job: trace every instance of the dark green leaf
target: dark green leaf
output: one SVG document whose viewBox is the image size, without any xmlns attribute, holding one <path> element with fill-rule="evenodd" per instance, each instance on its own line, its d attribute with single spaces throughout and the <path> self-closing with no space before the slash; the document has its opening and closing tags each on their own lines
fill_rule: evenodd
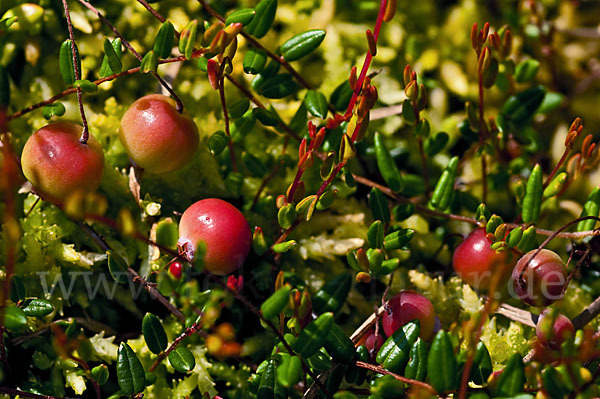
<svg viewBox="0 0 600 399">
<path fill-rule="evenodd" d="M 252 110 L 249 110 L 240 118 L 235 119 L 231 127 L 231 132 L 230 130 L 231 137 L 234 143 L 240 142 L 253 128 L 256 122 L 256 116 Z"/>
<path fill-rule="evenodd" d="M 168 358 L 170 365 L 177 371 L 181 373 L 186 373 L 194 369 L 196 363 L 194 356 L 190 350 L 182 346 L 178 346 L 177 348 L 169 353 Z"/>
<path fill-rule="evenodd" d="M 281 73 L 265 80 L 265 81 L 260 87 L 258 91 L 260 94 L 267 98 L 274 99 L 279 99 L 290 95 L 296 91 L 297 85 L 295 81 L 291 75 L 286 73 Z"/>
<path fill-rule="evenodd" d="M 222 131 L 217 131 L 209 137 L 208 143 L 208 147 L 213 155 L 218 155 L 226 148 L 229 141 L 229 137 Z"/>
<path fill-rule="evenodd" d="M 134 395 L 144 390 L 146 384 L 145 381 L 145 373 L 140 361 L 129 345 L 123 342 L 120 345 L 118 352 L 117 364 L 116 366 L 118 383 L 122 394 L 127 395 Z"/>
<path fill-rule="evenodd" d="M 453 195 L 459 160 L 457 156 L 456 156 L 451 159 L 446 168 L 440 177 L 433 192 L 430 202 L 431 206 L 436 209 L 443 210 L 447 209 L 451 202 Z"/>
<path fill-rule="evenodd" d="M 65 83 L 72 84 L 76 79 L 75 68 L 73 62 L 72 49 L 71 44 L 71 40 L 67 38 L 61 45 L 59 55 L 59 66 L 61 75 Z M 78 50 L 77 46 L 75 44 L 75 51 L 77 62 L 78 70 L 81 71 L 81 59 Z"/>
<path fill-rule="evenodd" d="M 158 65 L 158 58 L 155 52 L 153 51 L 149 51 L 143 58 L 141 62 L 140 69 L 141 72 L 144 73 L 156 72 Z"/>
<path fill-rule="evenodd" d="M 561 378 L 559 372 L 553 367 L 547 367 L 541 372 L 543 386 L 545 391 L 551 399 L 561 399 L 569 394 L 569 390 L 561 384 Z"/>
<path fill-rule="evenodd" d="M 248 111 L 250 104 L 248 98 L 243 98 L 239 100 L 228 106 L 228 111 L 231 118 L 236 119 L 241 117 Z"/>
<path fill-rule="evenodd" d="M 101 385 L 105 384 L 108 380 L 109 376 L 109 372 L 108 368 L 105 364 L 101 364 L 91 369 L 91 372 L 92 376 L 96 382 L 100 385 Z"/>
<path fill-rule="evenodd" d="M 382 192 L 378 188 L 373 188 L 370 193 L 369 198 L 369 204 L 375 220 L 380 220 L 385 223 L 389 222 L 390 218 L 390 213 L 387 201 Z"/>
<path fill-rule="evenodd" d="M 254 18 L 256 14 L 255 10 L 251 8 L 247 8 L 243 9 L 237 10 L 230 14 L 226 19 L 225 24 L 228 25 L 235 23 L 240 23 L 244 26 L 247 26 Z"/>
<path fill-rule="evenodd" d="M 289 295 L 292 287 L 288 284 L 286 284 L 276 291 L 266 300 L 262 303 L 260 310 L 263 316 L 267 321 L 275 317 L 284 310 L 288 303 L 289 299 Z"/>
<path fill-rule="evenodd" d="M 413 214 L 415 209 L 415 205 L 414 204 L 409 202 L 410 203 L 401 204 L 397 205 L 392 208 L 392 213 L 394 220 L 398 221 L 402 221 L 405 220 Z"/>
<path fill-rule="evenodd" d="M 430 384 L 435 388 L 438 393 L 442 393 L 450 391 L 456 388 L 457 362 L 455 357 L 450 339 L 446 331 L 442 330 L 437 333 L 432 342 L 428 356 L 427 367 Z"/>
<path fill-rule="evenodd" d="M 415 231 L 412 229 L 401 229 L 385 236 L 384 241 L 384 247 L 389 250 L 399 249 L 407 245 L 409 241 L 413 238 Z"/>
<path fill-rule="evenodd" d="M 426 154 L 431 157 L 435 155 L 444 149 L 447 144 L 449 140 L 449 135 L 444 132 L 440 132 L 434 136 L 429 137 L 425 142 L 424 147 Z"/>
<path fill-rule="evenodd" d="M 255 16 L 247 27 L 247 32 L 258 38 L 262 37 L 266 34 L 273 24 L 278 4 L 277 0 L 261 0 L 255 8 Z"/>
<path fill-rule="evenodd" d="M 500 376 L 496 390 L 496 396 L 513 396 L 523 391 L 526 380 L 525 376 L 523 360 L 519 352 L 512 355 Z"/>
<path fill-rule="evenodd" d="M 142 322 L 142 332 L 146 343 L 149 350 L 155 354 L 159 354 L 167 348 L 168 342 L 166 334 L 161 322 L 153 313 L 146 313 Z"/>
<path fill-rule="evenodd" d="M 408 323 L 396 330 L 384 343 L 380 349 L 376 357 L 376 361 L 386 369 L 395 373 L 401 373 L 408 361 L 410 356 L 410 350 L 419 337 L 420 329 L 418 320 Z"/>
<path fill-rule="evenodd" d="M 406 99 L 403 103 L 402 108 L 402 116 L 405 122 L 410 125 L 414 125 L 416 123 L 417 119 L 417 115 L 415 110 L 410 100 Z"/>
<path fill-rule="evenodd" d="M 541 86 L 535 86 L 510 97 L 504 104 L 502 108 L 502 115 L 506 120 L 510 121 L 516 125 L 522 124 L 531 119 L 542 102 L 545 96 L 546 90 Z"/>
<path fill-rule="evenodd" d="M 288 61 L 295 61 L 307 55 L 316 49 L 324 39 L 326 34 L 324 30 L 317 29 L 311 30 L 299 34 L 289 39 L 281 45 L 281 52 L 284 58 Z"/>
<path fill-rule="evenodd" d="M 170 220 L 165 219 L 157 223 L 156 230 L 156 242 L 163 247 L 168 248 L 174 249 L 177 247 L 178 233 L 178 228 L 177 224 Z"/>
<path fill-rule="evenodd" d="M 404 187 L 404 182 L 395 161 L 386 147 L 383 141 L 383 137 L 379 133 L 375 133 L 374 140 L 374 145 L 377 163 L 380 172 L 386 183 L 393 192 L 401 192 Z"/>
<path fill-rule="evenodd" d="M 276 376 L 276 367 L 275 360 L 271 358 L 267 363 L 264 369 L 260 378 L 259 388 L 258 389 L 257 398 L 263 399 L 283 399 L 287 398 L 285 391 L 282 386 L 278 382 Z"/>
<path fill-rule="evenodd" d="M 172 50 L 173 45 L 174 33 L 174 27 L 170 21 L 165 21 L 161 26 L 158 32 L 155 40 L 153 49 L 157 56 L 163 59 L 169 57 Z"/>
<path fill-rule="evenodd" d="M 404 373 L 405 377 L 421 381 L 424 381 L 427 373 L 428 350 L 427 343 L 423 340 L 419 338 L 412 347 L 409 353 L 409 360 Z"/>
<path fill-rule="evenodd" d="M 281 359 L 281 363 L 277 366 L 276 370 L 276 374 L 277 380 L 283 387 L 290 387 L 296 384 L 300 379 L 302 375 L 302 366 L 300 358 L 296 356 L 291 356 L 285 352 L 280 354 Z"/>
<path fill-rule="evenodd" d="M 316 293 L 312 299 L 312 304 L 314 311 L 318 314 L 329 312 L 337 313 L 340 309 L 346 300 L 352 285 L 352 279 L 351 275 L 347 273 L 343 273 L 327 281 L 320 290 Z"/>
<path fill-rule="evenodd" d="M 243 64 L 243 69 L 245 73 L 249 74 L 256 75 L 262 72 L 267 62 L 267 55 L 264 50 L 250 47 L 247 51 L 244 57 Z"/>
<path fill-rule="evenodd" d="M 63 116 L 66 110 L 64 105 L 60 102 L 56 102 L 45 106 L 42 110 L 42 111 L 44 118 L 48 120 L 52 118 L 52 116 Z"/>
<path fill-rule="evenodd" d="M 333 92 L 330 97 L 330 102 L 334 107 L 338 111 L 344 111 L 348 106 L 352 97 L 353 92 L 348 81 L 346 80 L 336 87 L 336 88 Z"/>
<path fill-rule="evenodd" d="M 23 328 L 27 325 L 27 316 L 23 310 L 15 306 L 8 306 L 1 310 L 0 311 L 0 315 L 3 319 L 3 323 L 0 323 L 0 325 L 4 325 L 5 328 L 9 330 L 19 330 Z"/>
<path fill-rule="evenodd" d="M 73 83 L 74 87 L 81 88 L 83 92 L 90 93 L 94 93 L 98 91 L 98 87 L 92 82 L 88 80 L 77 80 Z"/>
<path fill-rule="evenodd" d="M 278 125 L 282 121 L 277 114 L 273 109 L 267 109 L 258 107 L 253 109 L 254 114 L 255 113 L 256 117 L 263 125 L 267 126 L 271 126 L 273 127 Z"/>
<path fill-rule="evenodd" d="M 258 158 L 247 152 L 242 152 L 242 162 L 247 170 L 255 177 L 262 177 L 268 173 L 268 169 L 266 165 Z"/>
<path fill-rule="evenodd" d="M 370 248 L 382 248 L 384 241 L 384 228 L 383 223 L 379 220 L 375 220 L 371 225 L 368 230 L 367 235 Z"/>
<path fill-rule="evenodd" d="M 528 59 L 521 62 L 516 66 L 515 71 L 515 80 L 520 83 L 528 82 L 534 79 L 539 69 L 540 65 L 539 61 L 532 59 Z"/>
<path fill-rule="evenodd" d="M 489 352 L 487 348 L 483 342 L 479 342 L 474 355 L 472 368 L 471 373 L 471 379 L 475 384 L 481 385 L 485 383 L 492 372 L 493 368 L 491 358 Z"/>
<path fill-rule="evenodd" d="M 307 111 L 306 106 L 303 101 L 300 105 L 297 111 L 293 117 L 289 125 L 290 127 L 295 133 L 300 134 L 305 130 L 308 122 Z"/>
<path fill-rule="evenodd" d="M 349 364 L 355 355 L 355 349 L 354 345 L 346 333 L 334 322 L 331 327 L 324 343 L 325 348 L 335 361 L 342 363 Z"/>
<path fill-rule="evenodd" d="M 121 39 L 117 38 L 111 41 L 107 38 L 105 38 L 103 44 L 105 54 L 103 60 L 100 70 L 100 77 L 104 77 L 121 72 L 122 68 L 121 56 L 122 54 L 121 43 Z"/>
<path fill-rule="evenodd" d="M 315 320 L 307 325 L 302 331 L 293 346 L 293 349 L 304 358 L 307 358 L 311 356 L 322 347 L 334 321 L 333 313 L 324 313 Z"/>
<path fill-rule="evenodd" d="M 107 251 L 108 261 L 108 268 L 111 275 L 118 283 L 123 284 L 128 283 L 128 266 L 124 259 L 118 255 L 110 251 Z"/>
<path fill-rule="evenodd" d="M 41 299 L 31 299 L 26 301 L 22 309 L 27 316 L 34 317 L 42 317 L 51 313 L 54 311 L 54 306 L 49 301 Z"/>
<path fill-rule="evenodd" d="M 304 103 L 308 111 L 313 115 L 319 118 L 323 119 L 327 116 L 328 108 L 327 100 L 324 94 L 319 91 L 315 90 L 309 90 L 306 95 L 304 99 Z"/>
</svg>

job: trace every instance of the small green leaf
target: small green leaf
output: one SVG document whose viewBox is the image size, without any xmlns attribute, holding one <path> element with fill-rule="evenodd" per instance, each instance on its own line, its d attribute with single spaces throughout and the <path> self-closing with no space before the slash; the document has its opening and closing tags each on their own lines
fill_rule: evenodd
<svg viewBox="0 0 600 399">
<path fill-rule="evenodd" d="M 162 220 L 157 223 L 156 228 L 156 243 L 166 248 L 174 249 L 177 247 L 178 233 L 178 227 L 176 223 L 170 220 Z"/>
<path fill-rule="evenodd" d="M 156 72 L 158 65 L 158 58 L 155 52 L 153 51 L 149 51 L 143 58 L 141 62 L 140 69 L 141 72 L 144 73 Z"/>
<path fill-rule="evenodd" d="M 484 384 L 493 370 L 492 361 L 488 350 L 486 346 L 483 342 L 479 342 L 476 347 L 476 350 L 473 359 L 473 363 L 470 377 L 473 382 L 479 385 Z"/>
<path fill-rule="evenodd" d="M 405 377 L 421 381 L 424 381 L 427 373 L 428 350 L 427 343 L 419 337 L 412 347 L 409 353 L 409 360 L 404 373 Z"/>
<path fill-rule="evenodd" d="M 252 176 L 258 177 L 262 177 L 266 175 L 269 171 L 266 165 L 258 158 L 247 152 L 242 152 L 242 162 L 245 168 L 249 171 Z"/>
<path fill-rule="evenodd" d="M 417 115 L 415 110 L 410 100 L 406 99 L 403 103 L 402 108 L 402 116 L 405 122 L 409 125 L 413 125 L 416 123 L 417 119 Z"/>
<path fill-rule="evenodd" d="M 600 209 L 600 188 L 597 187 L 589 194 L 583 207 L 580 217 L 591 216 L 598 217 Z M 577 231 L 579 232 L 588 230 L 592 230 L 596 225 L 596 220 L 591 219 L 580 221 L 577 225 Z"/>
<path fill-rule="evenodd" d="M 500 376 L 497 387 L 495 392 L 497 396 L 504 396 L 511 397 L 523 391 L 526 380 L 525 376 L 523 360 L 519 352 L 512 355 Z"/>
<path fill-rule="evenodd" d="M 346 333 L 334 322 L 331 327 L 324 343 L 325 348 L 335 361 L 346 364 L 350 363 L 354 357 L 355 353 L 355 349 L 354 345 Z"/>
<path fill-rule="evenodd" d="M 111 251 L 107 251 L 108 263 L 108 268 L 110 273 L 114 280 L 121 284 L 124 284 L 128 282 L 128 266 L 124 259 Z"/>
<path fill-rule="evenodd" d="M 441 329 L 433 339 L 428 356 L 427 367 L 430 384 L 435 388 L 438 393 L 442 393 L 450 391 L 456 388 L 457 363 L 451 342 L 447 332 Z"/>
<path fill-rule="evenodd" d="M 193 51 L 197 37 L 199 24 L 197 19 L 194 19 L 188 23 L 181 32 L 179 39 L 178 48 L 179 52 L 183 54 L 188 60 L 192 58 Z"/>
<path fill-rule="evenodd" d="M 447 209 L 449 207 L 454 191 L 454 186 L 456 178 L 459 160 L 457 156 L 456 156 L 451 159 L 446 168 L 440 177 L 433 192 L 430 202 L 431 206 L 436 209 L 443 210 Z"/>
<path fill-rule="evenodd" d="M 146 385 L 144 370 L 140 361 L 129 345 L 126 343 L 122 342 L 118 350 L 117 364 L 116 367 L 118 384 L 123 395 L 134 395 L 143 391 Z"/>
<path fill-rule="evenodd" d="M 50 104 L 43 107 L 42 112 L 44 118 L 48 120 L 52 118 L 52 116 L 59 116 L 57 117 L 63 116 L 66 110 L 64 105 L 60 102 L 57 102 Z"/>
<path fill-rule="evenodd" d="M 321 315 L 315 320 L 307 325 L 301 332 L 293 346 L 293 349 L 304 358 L 310 357 L 322 347 L 331 328 L 334 322 L 334 318 L 333 313 L 329 312 Z"/>
<path fill-rule="evenodd" d="M 267 321 L 273 318 L 283 311 L 287 305 L 289 300 L 289 295 L 292 287 L 288 284 L 286 284 L 276 291 L 266 300 L 262 304 L 260 309 L 263 316 Z"/>
<path fill-rule="evenodd" d="M 449 135 L 444 132 L 440 132 L 434 136 L 429 137 L 424 143 L 424 147 L 426 154 L 430 157 L 432 157 L 444 149 L 447 144 L 449 140 Z"/>
<path fill-rule="evenodd" d="M 265 97 L 271 99 L 279 99 L 288 96 L 295 92 L 298 86 L 292 76 L 292 75 L 286 73 L 282 73 L 266 79 L 262 85 L 259 88 L 258 92 Z"/>
<path fill-rule="evenodd" d="M 405 220 L 414 214 L 415 206 L 413 203 L 409 202 L 408 203 L 402 204 L 397 205 L 392 208 L 392 214 L 395 221 L 401 221 Z"/>
<path fill-rule="evenodd" d="M 185 373 L 189 372 L 194 369 L 196 362 L 194 356 L 190 350 L 182 346 L 178 346 L 178 347 L 169 353 L 168 358 L 170 365 L 177 371 L 181 373 Z"/>
<path fill-rule="evenodd" d="M 286 353 L 280 353 L 281 363 L 277 366 L 276 370 L 276 374 L 277 380 L 283 387 L 290 387 L 295 385 L 300 379 L 302 375 L 302 364 L 300 358 L 296 356 L 291 356 Z"/>
<path fill-rule="evenodd" d="M 395 373 L 401 373 L 410 358 L 410 350 L 418 339 L 420 331 L 419 321 L 417 320 L 408 323 L 396 330 L 384 343 L 380 349 L 376 357 L 376 361 L 386 369 Z"/>
<path fill-rule="evenodd" d="M 388 250 L 393 250 L 402 248 L 407 245 L 409 241 L 413 238 L 415 231 L 412 229 L 401 229 L 385 236 L 384 241 L 384 247 Z"/>
<path fill-rule="evenodd" d="M 164 59 L 168 57 L 171 53 L 173 45 L 174 33 L 174 27 L 170 21 L 165 21 L 161 26 L 158 32 L 155 40 L 153 49 L 157 56 Z"/>
<path fill-rule="evenodd" d="M 278 126 L 281 122 L 281 120 L 277 114 L 273 109 L 267 109 L 258 107 L 253 109 L 257 119 L 265 126 L 272 126 L 270 127 Z"/>
<path fill-rule="evenodd" d="M 65 83 L 72 84 L 76 79 L 75 68 L 73 62 L 72 49 L 71 44 L 71 40 L 67 38 L 61 45 L 59 53 L 59 66 L 61 75 Z M 81 71 L 81 60 L 77 46 L 75 44 L 75 52 L 78 66 L 78 70 Z"/>
<path fill-rule="evenodd" d="M 236 119 L 241 117 L 248 111 L 250 104 L 249 99 L 247 98 L 243 98 L 239 100 L 228 106 L 228 111 L 231 118 Z"/>
<path fill-rule="evenodd" d="M 288 61 L 295 61 L 307 55 L 316 49 L 324 39 L 326 34 L 324 30 L 317 29 L 311 30 L 296 35 L 285 42 L 281 46 L 281 52 L 284 58 Z"/>
<path fill-rule="evenodd" d="M 234 143 L 240 142 L 253 128 L 256 122 L 256 116 L 252 110 L 248 110 L 242 117 L 235 119 L 230 131 L 231 137 Z"/>
<path fill-rule="evenodd" d="M 541 86 L 535 86 L 510 97 L 503 105 L 501 114 L 503 118 L 513 123 L 517 126 L 531 120 L 537 109 L 542 103 L 546 93 L 545 89 Z"/>
<path fill-rule="evenodd" d="M 208 143 L 208 147 L 212 154 L 216 156 L 220 154 L 227 146 L 230 139 L 223 131 L 217 131 L 209 137 Z"/>
<path fill-rule="evenodd" d="M 247 32 L 252 35 L 258 38 L 264 37 L 273 24 L 278 4 L 277 0 L 261 0 L 255 8 L 255 15 L 254 17 L 247 27 Z"/>
<path fill-rule="evenodd" d="M 272 250 L 276 253 L 284 253 L 295 247 L 297 244 L 295 240 L 291 240 L 273 245 Z"/>
<path fill-rule="evenodd" d="M 23 328 L 27 325 L 27 317 L 25 313 L 22 309 L 15 306 L 8 306 L 1 310 L 0 311 L 0 318 L 3 318 L 3 323 L 0 323 L 0 325 L 4 325 L 5 328 L 9 330 L 19 330 Z"/>
<path fill-rule="evenodd" d="M 278 212 L 278 221 L 280 226 L 284 229 L 289 228 L 295 222 L 297 214 L 296 215 L 296 210 L 293 204 L 289 203 L 280 208 Z"/>
<path fill-rule="evenodd" d="M 382 192 L 378 188 L 373 188 L 370 193 L 369 198 L 369 204 L 375 220 L 380 220 L 384 223 L 389 222 L 390 218 L 390 213 L 387 201 Z"/>
<path fill-rule="evenodd" d="M 49 301 L 41 299 L 31 299 L 26 301 L 22 309 L 24 313 L 28 316 L 33 317 L 42 317 L 48 315 L 54 311 L 54 306 Z"/>
<path fill-rule="evenodd" d="M 526 229 L 523 233 L 522 237 L 517 246 L 518 249 L 524 253 L 529 251 L 536 247 L 536 230 L 535 226 L 531 226 Z"/>
<path fill-rule="evenodd" d="M 142 322 L 142 332 L 148 348 L 153 354 L 159 354 L 167 348 L 168 342 L 166 334 L 161 322 L 153 313 L 146 313 Z"/>
<path fill-rule="evenodd" d="M 541 374 L 543 386 L 545 391 L 551 399 L 561 399 L 569 394 L 569 390 L 561 384 L 561 377 L 558 371 L 553 367 L 548 367 L 543 370 Z"/>
<path fill-rule="evenodd" d="M 226 19 L 225 24 L 228 25 L 235 23 L 241 23 L 244 27 L 251 23 L 254 18 L 256 14 L 255 10 L 251 8 L 246 8 L 244 9 L 237 10 L 230 14 Z"/>
<path fill-rule="evenodd" d="M 386 147 L 382 137 L 379 133 L 375 133 L 374 138 L 374 145 L 377 163 L 380 172 L 386 183 L 393 192 L 401 192 L 404 187 L 404 182 L 395 161 Z"/>
<path fill-rule="evenodd" d="M 315 90 L 309 90 L 306 95 L 304 99 L 304 103 L 308 111 L 313 115 L 319 118 L 323 119 L 327 116 L 328 108 L 327 100 L 324 94 L 319 91 Z"/>
<path fill-rule="evenodd" d="M 243 64 L 243 69 L 245 73 L 249 74 L 256 75 L 262 72 L 267 62 L 267 55 L 264 50 L 251 47 L 247 51 L 244 57 Z"/>
<path fill-rule="evenodd" d="M 340 84 L 336 88 L 332 93 L 330 97 L 330 102 L 334 107 L 338 111 L 344 111 L 348 106 L 352 97 L 353 92 L 347 79 Z"/>
<path fill-rule="evenodd" d="M 121 39 L 119 38 L 114 39 L 112 42 L 107 38 L 105 38 L 103 44 L 104 51 L 105 53 L 103 61 L 100 72 L 100 76 L 103 77 L 113 74 L 121 72 L 122 68 L 122 63 L 120 59 L 122 54 L 121 45 Z M 103 70 L 106 61 L 107 70 Z"/>
<path fill-rule="evenodd" d="M 519 83 L 529 82 L 534 79 L 540 67 L 539 61 L 532 59 L 528 59 L 521 62 L 516 66 L 515 71 L 515 80 Z"/>
<path fill-rule="evenodd" d="M 557 174 L 543 191 L 543 198 L 546 199 L 554 196 L 558 194 L 562 188 L 568 177 L 568 175 L 565 171 L 561 173 Z"/>
<path fill-rule="evenodd" d="M 383 223 L 379 220 L 375 220 L 368 229 L 367 236 L 370 248 L 382 248 L 384 241 L 384 228 Z"/>
<path fill-rule="evenodd" d="M 334 277 L 326 282 L 320 290 L 316 293 L 312 299 L 312 304 L 314 311 L 318 314 L 329 312 L 337 313 L 345 302 L 346 300 L 352 285 L 352 279 L 351 275 L 347 273 L 343 273 Z"/>
<path fill-rule="evenodd" d="M 536 223 L 540 215 L 543 192 L 543 173 L 540 165 L 536 163 L 530 175 L 527 183 L 525 196 L 523 200 L 522 218 L 525 223 Z"/>
<path fill-rule="evenodd" d="M 91 372 L 92 376 L 96 382 L 100 385 L 104 385 L 108 380 L 109 376 L 109 372 L 108 368 L 105 364 L 101 364 L 91 369 Z"/>
<path fill-rule="evenodd" d="M 76 80 L 73 84 L 74 87 L 81 88 L 82 91 L 88 93 L 95 93 L 99 90 L 98 89 L 97 85 L 92 82 L 88 80 Z"/>
<path fill-rule="evenodd" d="M 266 399 L 284 399 L 288 397 L 285 390 L 277 380 L 276 375 L 276 364 L 274 359 L 272 359 L 267 361 L 261 376 L 260 377 L 259 387 L 257 394 L 257 398 Z"/>
</svg>

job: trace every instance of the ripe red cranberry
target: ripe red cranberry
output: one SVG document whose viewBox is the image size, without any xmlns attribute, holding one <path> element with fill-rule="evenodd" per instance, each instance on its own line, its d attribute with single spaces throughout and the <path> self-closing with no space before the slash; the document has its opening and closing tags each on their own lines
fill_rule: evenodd
<svg viewBox="0 0 600 399">
<path fill-rule="evenodd" d="M 387 303 L 387 308 L 382 317 L 382 323 L 385 334 L 389 337 L 399 328 L 409 322 L 418 319 L 420 322 L 420 338 L 427 339 L 432 335 L 435 324 L 435 313 L 432 303 L 424 296 L 412 291 L 402 291 L 390 299 Z"/>
<path fill-rule="evenodd" d="M 169 273 L 174 279 L 178 280 L 182 277 L 183 267 L 182 263 L 177 261 L 174 262 L 169 265 Z"/>
<path fill-rule="evenodd" d="M 206 246 L 206 252 L 204 256 L 204 264 L 206 270 L 216 274 L 228 274 L 236 270 L 243 264 L 251 246 L 251 232 L 248 224 L 242 213 L 232 205 L 220 199 L 211 198 L 198 201 L 191 206 L 183 213 L 179 227 L 179 246 L 184 250 L 184 256 L 193 261 L 195 249 L 202 240 Z"/>
<path fill-rule="evenodd" d="M 382 330 L 381 329 L 376 337 L 375 334 L 375 329 L 373 328 L 367 331 L 359 341 L 357 345 L 364 345 L 370 353 L 377 353 L 385 341 Z"/>
<path fill-rule="evenodd" d="M 181 168 L 188 163 L 196 151 L 199 141 L 198 130 L 191 117 L 186 114 L 178 112 L 172 99 L 164 95 L 152 94 L 143 97 L 134 102 L 124 115 L 121 121 L 120 138 L 131 159 L 139 166 L 154 173 L 162 173 L 171 172 Z"/>
<path fill-rule="evenodd" d="M 102 178 L 104 163 L 104 156 L 99 142 L 91 135 L 85 144 L 80 141 L 83 127 L 77 124 L 68 122 L 59 122 L 44 126 L 33 134 L 25 144 L 21 157 L 21 161 L 24 175 L 31 183 L 37 193 L 46 200 L 59 205 L 71 194 L 77 191 L 90 192 L 95 191 L 99 186 Z"/>
<path fill-rule="evenodd" d="M 469 234 L 465 240 L 455 249 L 453 256 L 453 267 L 455 271 L 461 279 L 472 287 L 479 290 L 487 290 L 491 282 L 494 273 L 501 273 L 499 284 L 502 285 L 507 281 L 515 261 L 515 255 L 505 251 L 497 252 L 491 248 L 491 242 L 486 236 L 485 229 L 479 228 Z"/>
<path fill-rule="evenodd" d="M 528 252 L 520 258 L 512 273 L 513 284 L 514 292 L 519 299 L 528 304 L 534 306 L 546 306 L 554 302 L 562 297 L 567 281 L 567 272 L 566 267 L 562 260 L 555 252 L 543 248 L 534 258 L 533 256 L 537 251 L 537 249 Z"/>
<path fill-rule="evenodd" d="M 545 309 L 540 316 L 536 325 L 536 335 L 540 344 L 545 346 L 549 346 L 553 348 L 559 348 L 562 343 L 567 339 L 574 336 L 575 330 L 573 323 L 565 316 L 561 314 L 555 314 L 549 309 Z"/>
</svg>

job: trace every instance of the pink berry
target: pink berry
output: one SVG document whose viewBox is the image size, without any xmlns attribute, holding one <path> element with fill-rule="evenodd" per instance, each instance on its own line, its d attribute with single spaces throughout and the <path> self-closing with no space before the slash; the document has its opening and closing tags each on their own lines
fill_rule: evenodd
<svg viewBox="0 0 600 399">
<path fill-rule="evenodd" d="M 566 267 L 562 260 L 555 252 L 543 248 L 534 258 L 533 256 L 537 251 L 537 249 L 529 252 L 520 258 L 512 273 L 514 291 L 517 297 L 527 304 L 534 306 L 546 306 L 554 302 L 562 297 L 567 281 L 567 272 Z"/>
<path fill-rule="evenodd" d="M 435 324 L 435 313 L 432 303 L 424 296 L 412 291 L 402 291 L 390 299 L 387 304 L 387 310 L 383 312 L 382 321 L 383 327 L 385 334 L 389 337 L 399 328 L 409 322 L 418 319 L 420 322 L 420 337 L 427 340 L 432 334 Z"/>
<path fill-rule="evenodd" d="M 154 94 L 145 96 L 135 101 L 125 113 L 121 121 L 120 138 L 131 159 L 139 166 L 154 173 L 162 173 L 171 172 L 181 168 L 189 162 L 197 150 L 199 139 L 197 127 L 190 116 L 178 112 L 172 99 L 163 95 Z"/>
<path fill-rule="evenodd" d="M 230 274 L 242 266 L 250 250 L 251 244 L 251 232 L 248 224 L 242 213 L 229 203 L 219 199 L 211 198 L 198 201 L 188 208 L 182 216 L 179 227 L 179 245 L 184 251 L 186 257 L 191 260 L 195 257 L 195 251 L 199 243 L 203 241 L 206 246 L 206 252 L 204 256 L 205 269 L 216 274 Z"/>
<path fill-rule="evenodd" d="M 545 346 L 549 346 L 553 348 L 559 348 L 562 343 L 567 339 L 574 336 L 575 330 L 573 323 L 565 316 L 561 314 L 555 314 L 549 309 L 545 309 L 540 316 L 536 325 L 536 335 L 540 344 Z"/>
<path fill-rule="evenodd" d="M 77 191 L 92 192 L 98 188 L 102 178 L 104 163 L 104 156 L 99 143 L 91 134 L 86 144 L 80 142 L 83 127 L 77 124 L 68 122 L 58 122 L 43 127 L 34 133 L 25 144 L 21 157 L 21 161 L 24 175 L 31 182 L 37 194 L 49 201 L 59 205 L 70 195 Z"/>
<path fill-rule="evenodd" d="M 453 255 L 453 267 L 455 271 L 461 279 L 472 287 L 479 290 L 487 290 L 491 282 L 494 273 L 501 273 L 499 284 L 502 285 L 507 281 L 514 262 L 514 255 L 509 256 L 507 252 L 497 252 L 491 248 L 491 243 L 486 236 L 485 229 L 478 228 L 469 234 L 465 240 L 457 247 Z"/>
</svg>

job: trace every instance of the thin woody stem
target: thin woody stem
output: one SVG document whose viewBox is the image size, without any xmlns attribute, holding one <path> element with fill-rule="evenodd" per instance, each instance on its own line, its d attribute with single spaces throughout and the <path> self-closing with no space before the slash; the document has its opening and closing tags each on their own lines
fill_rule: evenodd
<svg viewBox="0 0 600 399">
<path fill-rule="evenodd" d="M 67 0 L 62 0 L 63 8 L 65 13 L 71 46 L 72 58 L 76 81 L 81 79 L 81 72 L 79 68 L 78 57 L 77 59 L 76 43 L 74 37 L 74 33 Z M 82 134 L 80 140 L 81 143 L 86 144 L 89 138 L 89 132 L 87 120 L 83 104 L 82 91 L 80 87 L 76 88 L 78 104 L 83 126 Z"/>
<path fill-rule="evenodd" d="M 219 90 L 221 105 L 223 113 L 225 126 L 225 132 L 228 138 L 227 145 L 229 149 L 233 172 L 238 172 L 233 143 L 230 132 L 230 127 L 228 111 L 225 94 L 224 84 L 225 78 L 221 77 L 219 84 Z"/>
</svg>

